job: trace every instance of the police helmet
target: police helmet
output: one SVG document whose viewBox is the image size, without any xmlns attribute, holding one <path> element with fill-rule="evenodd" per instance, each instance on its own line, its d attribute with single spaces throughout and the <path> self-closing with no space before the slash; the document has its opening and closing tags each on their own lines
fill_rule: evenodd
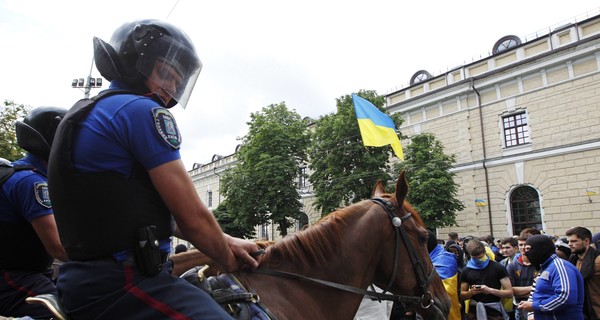
<svg viewBox="0 0 600 320">
<path fill-rule="evenodd" d="M 29 112 L 23 121 L 17 121 L 15 125 L 18 145 L 23 149 L 41 158 L 46 161 L 48 161 L 50 151 L 58 125 L 65 115 L 68 109 L 63 108 L 46 106 L 35 108 Z"/>
<path fill-rule="evenodd" d="M 117 80 L 125 83 L 138 93 L 145 94 L 150 90 L 143 84 L 155 72 L 162 77 L 169 77 L 168 73 L 161 70 L 156 71 L 156 62 L 176 72 L 178 80 L 175 87 L 155 83 L 171 97 L 169 103 L 165 103 L 166 107 L 171 107 L 178 103 L 185 108 L 201 69 L 202 64 L 189 37 L 181 30 L 173 25 L 159 20 L 139 20 L 124 24 L 113 33 L 109 44 L 96 37 L 94 39 L 94 49 L 95 63 L 101 75 L 109 81 Z"/>
</svg>

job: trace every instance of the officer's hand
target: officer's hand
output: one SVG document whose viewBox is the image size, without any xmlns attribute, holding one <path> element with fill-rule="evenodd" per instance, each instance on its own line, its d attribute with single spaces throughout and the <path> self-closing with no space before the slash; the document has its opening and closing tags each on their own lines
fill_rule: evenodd
<svg viewBox="0 0 600 320">
<path fill-rule="evenodd" d="M 260 247 L 255 243 L 251 241 L 246 240 L 225 235 L 230 248 L 237 259 L 239 263 L 240 268 L 245 268 L 256 269 L 259 265 L 262 255 L 253 256 L 255 253 L 260 251 Z"/>
</svg>

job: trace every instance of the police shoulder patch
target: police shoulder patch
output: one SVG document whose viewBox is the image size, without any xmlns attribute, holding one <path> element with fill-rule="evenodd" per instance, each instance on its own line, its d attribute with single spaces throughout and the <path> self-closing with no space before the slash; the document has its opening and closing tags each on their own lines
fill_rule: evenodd
<svg viewBox="0 0 600 320">
<path fill-rule="evenodd" d="M 153 108 L 152 111 L 156 129 L 159 135 L 172 147 L 179 150 L 181 143 L 181 137 L 180 133 L 173 116 L 167 109 L 163 108 Z"/>
<path fill-rule="evenodd" d="M 48 185 L 47 182 L 41 181 L 39 182 L 34 183 L 34 190 L 36 199 L 39 204 L 46 208 L 51 208 L 51 202 L 48 189 Z"/>
</svg>

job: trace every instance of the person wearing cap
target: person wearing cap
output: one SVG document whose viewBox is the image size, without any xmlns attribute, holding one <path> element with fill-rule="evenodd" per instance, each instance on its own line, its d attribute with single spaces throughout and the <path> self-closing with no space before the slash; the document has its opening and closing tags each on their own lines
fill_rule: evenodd
<svg viewBox="0 0 600 320">
<path fill-rule="evenodd" d="M 589 319 L 593 320 L 600 319 L 600 251 L 591 246 L 592 235 L 590 230 L 584 227 L 578 226 L 567 230 L 565 234 L 572 252 L 569 261 L 574 264 L 581 273 L 584 281 L 585 292 L 584 309 L 585 319 Z"/>
<path fill-rule="evenodd" d="M 519 303 L 518 309 L 526 311 L 533 311 L 535 320 L 556 319 L 583 320 L 584 287 L 582 275 L 577 271 L 576 267 L 567 261 L 558 257 L 555 253 L 555 244 L 547 235 L 533 235 L 528 238 L 525 245 L 525 254 L 533 266 L 540 268 L 540 275 L 537 277 L 535 291 L 533 292 L 531 301 L 523 301 Z"/>
<path fill-rule="evenodd" d="M 68 259 L 59 237 L 48 192 L 48 185 L 46 176 L 49 153 L 57 126 L 67 111 L 63 108 L 53 107 L 40 107 L 32 109 L 23 120 L 16 122 L 17 144 L 28 153 L 25 157 L 13 162 L 3 161 L 0 167 L 0 272 L 0 315 L 14 317 L 51 318 L 52 314 L 45 308 L 40 305 L 30 305 L 24 300 L 28 297 L 43 294 L 55 294 L 57 290 L 52 280 L 53 271 L 51 267 L 54 258 L 64 261 Z"/>
<path fill-rule="evenodd" d="M 556 253 L 559 257 L 563 259 L 568 260 L 572 253 L 571 249 L 568 244 L 568 240 L 565 238 L 560 238 L 555 241 L 556 251 Z"/>
<path fill-rule="evenodd" d="M 184 244 L 178 244 L 175 248 L 174 253 L 176 254 L 184 252 L 187 252 L 188 249 L 186 245 Z"/>
<path fill-rule="evenodd" d="M 203 290 L 171 274 L 173 263 L 168 260 L 173 236 L 186 240 L 229 272 L 257 268 L 261 257 L 250 255 L 260 249 L 256 243 L 225 234 L 214 216 L 201 200 L 180 156 L 181 134 L 169 109 L 176 105 L 186 107 L 202 66 L 192 42 L 187 34 L 173 24 L 161 20 L 145 19 L 125 23 L 114 31 L 109 43 L 97 38 L 93 40 L 95 65 L 102 76 L 110 82 L 110 87 L 91 99 L 82 99 L 71 108 L 58 129 L 51 152 L 48 173 L 50 192 L 61 240 L 71 261 L 61 265 L 57 284 L 63 309 L 72 319 L 229 319 L 229 314 Z"/>
<path fill-rule="evenodd" d="M 596 249 L 600 250 L 600 232 L 596 233 L 592 236 L 592 244 Z"/>
</svg>

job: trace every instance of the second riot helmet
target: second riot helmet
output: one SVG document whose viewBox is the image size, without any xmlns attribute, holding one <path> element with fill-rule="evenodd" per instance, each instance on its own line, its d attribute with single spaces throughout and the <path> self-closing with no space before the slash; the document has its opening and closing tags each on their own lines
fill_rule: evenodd
<svg viewBox="0 0 600 320">
<path fill-rule="evenodd" d="M 15 125 L 17 140 L 18 145 L 23 149 L 41 158 L 46 161 L 48 161 L 50 151 L 58 125 L 68 110 L 64 108 L 46 106 L 35 108 L 29 112 L 23 121 L 17 121 Z"/>
</svg>

